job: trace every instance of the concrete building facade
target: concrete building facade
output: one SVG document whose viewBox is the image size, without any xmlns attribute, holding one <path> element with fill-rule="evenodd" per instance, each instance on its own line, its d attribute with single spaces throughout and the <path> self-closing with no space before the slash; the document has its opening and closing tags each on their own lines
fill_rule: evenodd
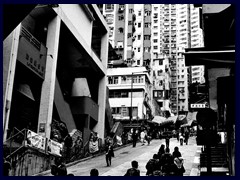
<svg viewBox="0 0 240 180">
<path fill-rule="evenodd" d="M 107 73 L 108 77 L 109 99 L 110 105 L 112 109 L 113 118 L 117 120 L 121 119 L 122 120 L 129 120 L 131 117 L 131 108 L 132 110 L 132 120 L 144 119 L 148 119 L 151 115 L 151 88 L 150 90 L 151 82 L 150 77 L 145 67 L 128 67 L 124 68 L 109 68 Z"/>
<path fill-rule="evenodd" d="M 97 132 L 100 139 L 104 139 L 105 133 L 106 83 L 108 49 L 108 27 L 97 6 L 89 4 L 59 4 L 57 5 L 37 5 L 30 13 L 13 31 L 3 42 L 4 46 L 3 50 L 4 58 L 3 64 L 4 70 L 3 129 L 3 141 L 6 143 L 8 138 L 12 137 L 14 129 L 20 131 L 25 128 L 30 130 L 45 138 L 52 139 L 54 135 L 53 129 L 53 122 L 63 123 L 67 129 L 67 133 L 71 133 L 76 131 L 80 131 L 84 142 L 88 142 L 91 131 Z M 30 171 L 24 173 L 30 175 L 34 170 Z"/>
</svg>

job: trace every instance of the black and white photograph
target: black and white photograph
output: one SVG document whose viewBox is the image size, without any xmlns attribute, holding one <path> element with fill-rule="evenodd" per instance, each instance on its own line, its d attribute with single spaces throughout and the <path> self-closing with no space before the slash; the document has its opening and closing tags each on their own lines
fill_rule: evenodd
<svg viewBox="0 0 240 180">
<path fill-rule="evenodd" d="M 12 4 L 2 4 L 3 29 L 3 176 L 236 176 L 235 166 L 235 28 L 236 4 Z"/>
</svg>

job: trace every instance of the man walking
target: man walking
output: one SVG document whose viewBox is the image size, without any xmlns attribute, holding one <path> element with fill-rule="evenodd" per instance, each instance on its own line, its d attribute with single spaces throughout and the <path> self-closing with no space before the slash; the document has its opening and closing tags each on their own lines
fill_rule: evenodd
<svg viewBox="0 0 240 180">
<path fill-rule="evenodd" d="M 114 157 L 113 147 L 111 141 L 109 141 L 106 145 L 106 160 L 107 166 L 111 166 L 111 158 Z"/>
<path fill-rule="evenodd" d="M 132 135 L 133 148 L 134 147 L 136 147 L 136 143 L 137 143 L 138 136 L 135 129 L 134 128 Z"/>
<path fill-rule="evenodd" d="M 166 144 L 166 148 L 169 148 L 170 138 L 168 134 L 167 135 L 165 139 Z"/>
<path fill-rule="evenodd" d="M 188 143 L 189 135 L 189 131 L 187 129 L 185 132 L 185 140 L 186 146 Z"/>
<path fill-rule="evenodd" d="M 140 176 L 140 170 L 138 168 L 138 162 L 137 161 L 133 161 L 131 162 L 132 168 L 129 168 L 124 176 Z"/>
</svg>

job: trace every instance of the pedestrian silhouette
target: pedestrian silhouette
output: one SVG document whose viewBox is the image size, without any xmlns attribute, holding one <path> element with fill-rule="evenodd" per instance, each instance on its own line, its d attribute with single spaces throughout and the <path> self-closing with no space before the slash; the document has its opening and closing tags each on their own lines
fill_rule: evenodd
<svg viewBox="0 0 240 180">
<path fill-rule="evenodd" d="M 140 172 L 138 168 L 138 162 L 137 161 L 133 161 L 131 162 L 132 168 L 129 168 L 124 176 L 140 176 Z"/>
<path fill-rule="evenodd" d="M 106 150 L 105 148 L 106 154 L 106 160 L 107 166 L 111 166 L 111 160 L 113 156 L 114 158 L 113 145 L 112 146 L 111 142 L 108 142 L 106 145 Z"/>
<path fill-rule="evenodd" d="M 93 169 L 91 169 L 90 174 L 90 176 L 99 176 L 99 171 L 95 168 Z"/>
<path fill-rule="evenodd" d="M 179 152 L 179 148 L 177 146 L 174 148 L 174 152 L 172 153 L 173 159 L 177 157 L 181 157 L 181 153 Z"/>
</svg>

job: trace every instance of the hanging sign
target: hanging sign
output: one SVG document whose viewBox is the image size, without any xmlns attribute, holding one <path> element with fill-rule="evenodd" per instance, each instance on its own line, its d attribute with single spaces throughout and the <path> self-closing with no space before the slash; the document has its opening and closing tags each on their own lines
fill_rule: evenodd
<svg viewBox="0 0 240 180">
<path fill-rule="evenodd" d="M 54 155 L 61 156 L 63 155 L 61 154 L 63 149 L 63 145 L 62 144 L 57 142 L 50 139 L 48 139 L 47 148 L 47 152 Z"/>
<path fill-rule="evenodd" d="M 26 145 L 31 147 L 38 148 L 38 149 L 45 150 L 46 138 L 45 138 L 34 132 L 30 130 L 27 130 L 27 138 Z"/>
</svg>

